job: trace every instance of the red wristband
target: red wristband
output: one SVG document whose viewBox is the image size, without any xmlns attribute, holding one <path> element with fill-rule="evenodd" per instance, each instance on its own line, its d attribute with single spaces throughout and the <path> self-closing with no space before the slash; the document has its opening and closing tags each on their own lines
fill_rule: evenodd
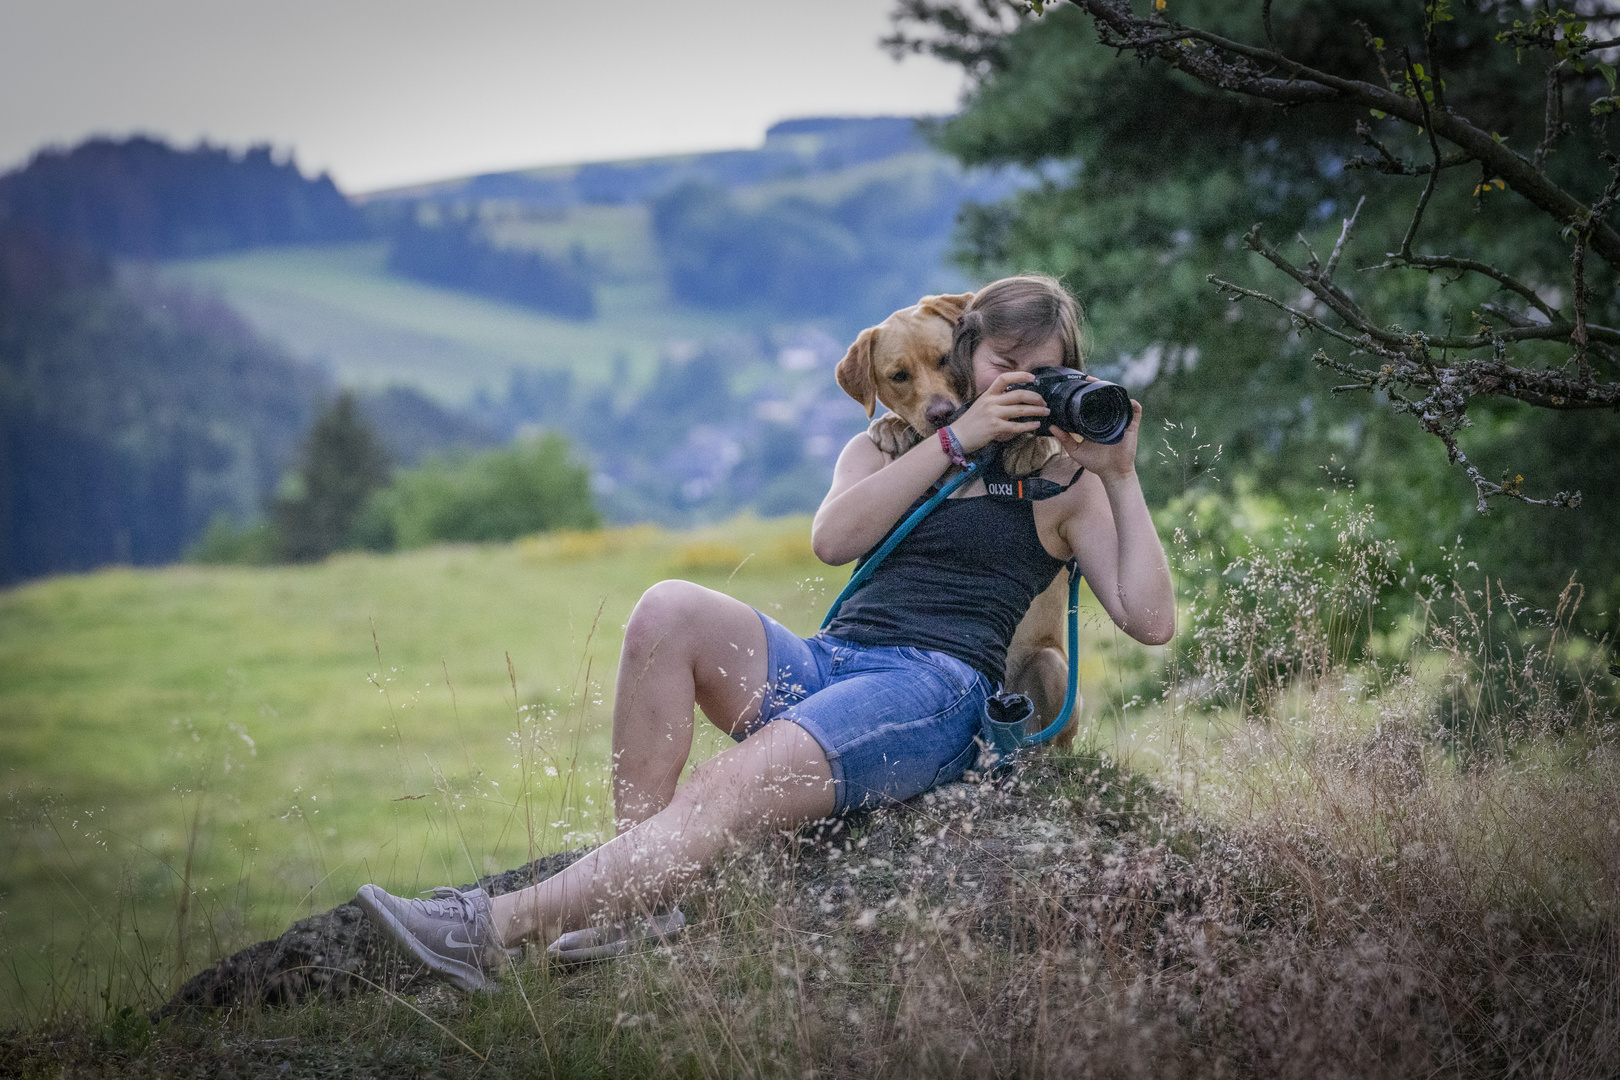
<svg viewBox="0 0 1620 1080">
<path fill-rule="evenodd" d="M 938 432 L 938 438 L 948 458 L 958 467 L 966 468 L 969 463 L 958 440 L 948 425 L 940 428 Z"/>
</svg>

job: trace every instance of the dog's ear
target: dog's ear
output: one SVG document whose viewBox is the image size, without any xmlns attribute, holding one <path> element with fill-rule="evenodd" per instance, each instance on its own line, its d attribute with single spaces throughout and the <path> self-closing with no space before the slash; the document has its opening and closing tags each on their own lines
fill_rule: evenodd
<svg viewBox="0 0 1620 1080">
<path fill-rule="evenodd" d="M 974 297 L 975 293 L 964 293 L 962 294 L 944 294 L 924 297 L 918 302 L 918 307 L 922 312 L 940 317 L 953 325 L 958 322 Z"/>
<path fill-rule="evenodd" d="M 835 368 L 835 377 L 838 384 L 846 393 L 863 405 L 869 418 L 874 414 L 876 401 L 876 383 L 873 368 L 873 352 L 877 331 L 875 327 L 862 330 L 856 340 Z"/>
</svg>

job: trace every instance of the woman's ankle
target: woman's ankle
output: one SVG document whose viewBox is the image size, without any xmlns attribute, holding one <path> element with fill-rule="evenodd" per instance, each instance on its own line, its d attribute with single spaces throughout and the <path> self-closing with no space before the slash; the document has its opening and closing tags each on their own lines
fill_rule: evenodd
<svg viewBox="0 0 1620 1080">
<path fill-rule="evenodd" d="M 519 947 L 530 935 L 529 928 L 524 923 L 517 903 L 518 893 L 510 893 L 490 898 L 492 930 L 500 947 L 508 949 Z"/>
</svg>

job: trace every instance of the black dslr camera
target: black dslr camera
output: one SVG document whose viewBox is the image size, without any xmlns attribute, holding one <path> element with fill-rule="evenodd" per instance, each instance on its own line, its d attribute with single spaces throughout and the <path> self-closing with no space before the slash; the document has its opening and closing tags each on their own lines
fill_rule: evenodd
<svg viewBox="0 0 1620 1080">
<path fill-rule="evenodd" d="M 1101 380 L 1090 380 L 1079 370 L 1050 366 L 1034 369 L 1035 382 L 1020 384 L 1020 388 L 1032 389 L 1040 395 L 1051 413 L 1046 417 L 1026 417 L 1022 419 L 1045 421 L 1036 434 L 1045 435 L 1055 428 L 1080 436 L 1088 441 L 1106 445 L 1119 443 L 1134 417 L 1129 393 L 1121 385 Z"/>
</svg>

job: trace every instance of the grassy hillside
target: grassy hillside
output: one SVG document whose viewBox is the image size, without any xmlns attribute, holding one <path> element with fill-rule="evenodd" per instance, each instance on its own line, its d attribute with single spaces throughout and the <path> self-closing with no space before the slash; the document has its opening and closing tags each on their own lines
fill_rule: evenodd
<svg viewBox="0 0 1620 1080">
<path fill-rule="evenodd" d="M 0 1075 L 931 1076 L 1252 1075 L 1384 1076 L 1615 1076 L 1620 769 L 1607 688 L 1549 624 L 1551 654 L 1514 652 L 1510 603 L 1482 616 L 1461 584 L 1430 607 L 1428 630 L 1393 667 L 1349 646 L 1350 620 L 1327 596 L 1330 570 L 1287 553 L 1249 560 L 1247 578 L 1183 631 L 1189 670 L 1143 710 L 1133 755 L 1037 757 L 1013 782 L 953 785 L 830 831 L 739 853 L 680 901 L 692 924 L 672 945 L 575 973 L 525 961 L 496 994 L 460 996 L 438 986 L 271 1008 L 235 1007 L 151 1027 L 144 1012 L 208 959 L 379 878 L 399 890 L 454 880 L 586 839 L 602 826 L 607 674 L 623 617 L 641 586 L 671 572 L 723 587 L 807 629 L 833 584 L 806 556 L 803 520 L 679 534 L 632 530 L 332 562 L 298 570 L 114 572 L 48 581 L 0 595 L 0 736 L 8 793 L 0 972 L 9 980 L 0 1028 Z M 1082 644 L 1086 692 L 1110 713 L 1130 695 L 1110 633 L 1092 628 Z M 1492 738 L 1466 750 L 1444 719 L 1462 710 Z M 1255 693 L 1212 712 L 1211 689 L 1242 681 Z M 1260 685 L 1254 657 L 1287 681 Z"/>
<path fill-rule="evenodd" d="M 738 520 L 706 533 L 669 533 L 647 528 L 535 538 L 509 545 L 444 547 L 385 557 L 352 554 L 307 567 L 124 569 L 47 580 L 0 594 L 0 742 L 7 811 L 0 860 L 8 869 L 0 903 L 0 963 L 8 1012 L 24 997 L 38 1007 L 52 979 L 89 995 L 106 986 L 108 960 L 116 956 L 158 958 L 155 979 L 281 930 L 293 919 L 347 899 L 367 879 L 408 890 L 476 876 L 598 835 L 608 806 L 604 783 L 613 675 L 624 622 L 641 591 L 663 577 L 681 576 L 730 592 L 806 634 L 814 629 L 841 573 L 814 562 L 804 519 Z M 1088 648 L 1086 689 L 1100 698 L 1101 660 Z M 139 967 L 118 963 L 114 994 L 150 991 L 124 981 Z M 703 732 L 698 758 L 726 745 L 717 732 Z"/>
<path fill-rule="evenodd" d="M 387 272 L 384 242 L 270 249 L 167 264 L 159 272 L 165 280 L 217 294 L 246 317 L 259 333 L 285 344 L 294 353 L 326 362 L 340 382 L 355 386 L 412 385 L 449 405 L 465 404 L 480 388 L 501 392 L 512 368 L 570 369 L 589 381 L 606 380 L 621 362 L 627 373 L 646 373 L 669 341 L 710 340 L 735 327 L 736 321 L 670 306 L 653 258 L 644 207 L 595 207 L 582 209 L 573 225 L 590 238 L 586 248 L 603 259 L 607 273 L 598 289 L 599 316 L 586 324 L 415 282 Z"/>
<path fill-rule="evenodd" d="M 622 625 L 643 588 L 670 574 L 722 585 L 801 630 L 810 626 L 824 590 L 801 520 L 735 524 L 722 537 L 629 530 L 487 547 L 440 548 L 392 557 L 347 556 L 313 567 L 250 570 L 183 567 L 154 572 L 119 570 L 48 580 L 0 596 L 0 748 L 12 827 L 6 836 L 5 962 L 25 986 L 36 987 L 90 935 L 90 953 L 104 956 L 121 910 L 148 948 L 174 947 L 177 905 L 189 853 L 197 897 L 187 962 L 346 898 L 371 877 L 419 888 L 528 859 L 532 842 L 555 847 L 601 827 L 609 695 Z M 530 802 L 514 810 L 521 762 L 534 771 Z M 539 757 L 566 773 L 578 766 L 572 789 L 542 771 Z"/>
</svg>

